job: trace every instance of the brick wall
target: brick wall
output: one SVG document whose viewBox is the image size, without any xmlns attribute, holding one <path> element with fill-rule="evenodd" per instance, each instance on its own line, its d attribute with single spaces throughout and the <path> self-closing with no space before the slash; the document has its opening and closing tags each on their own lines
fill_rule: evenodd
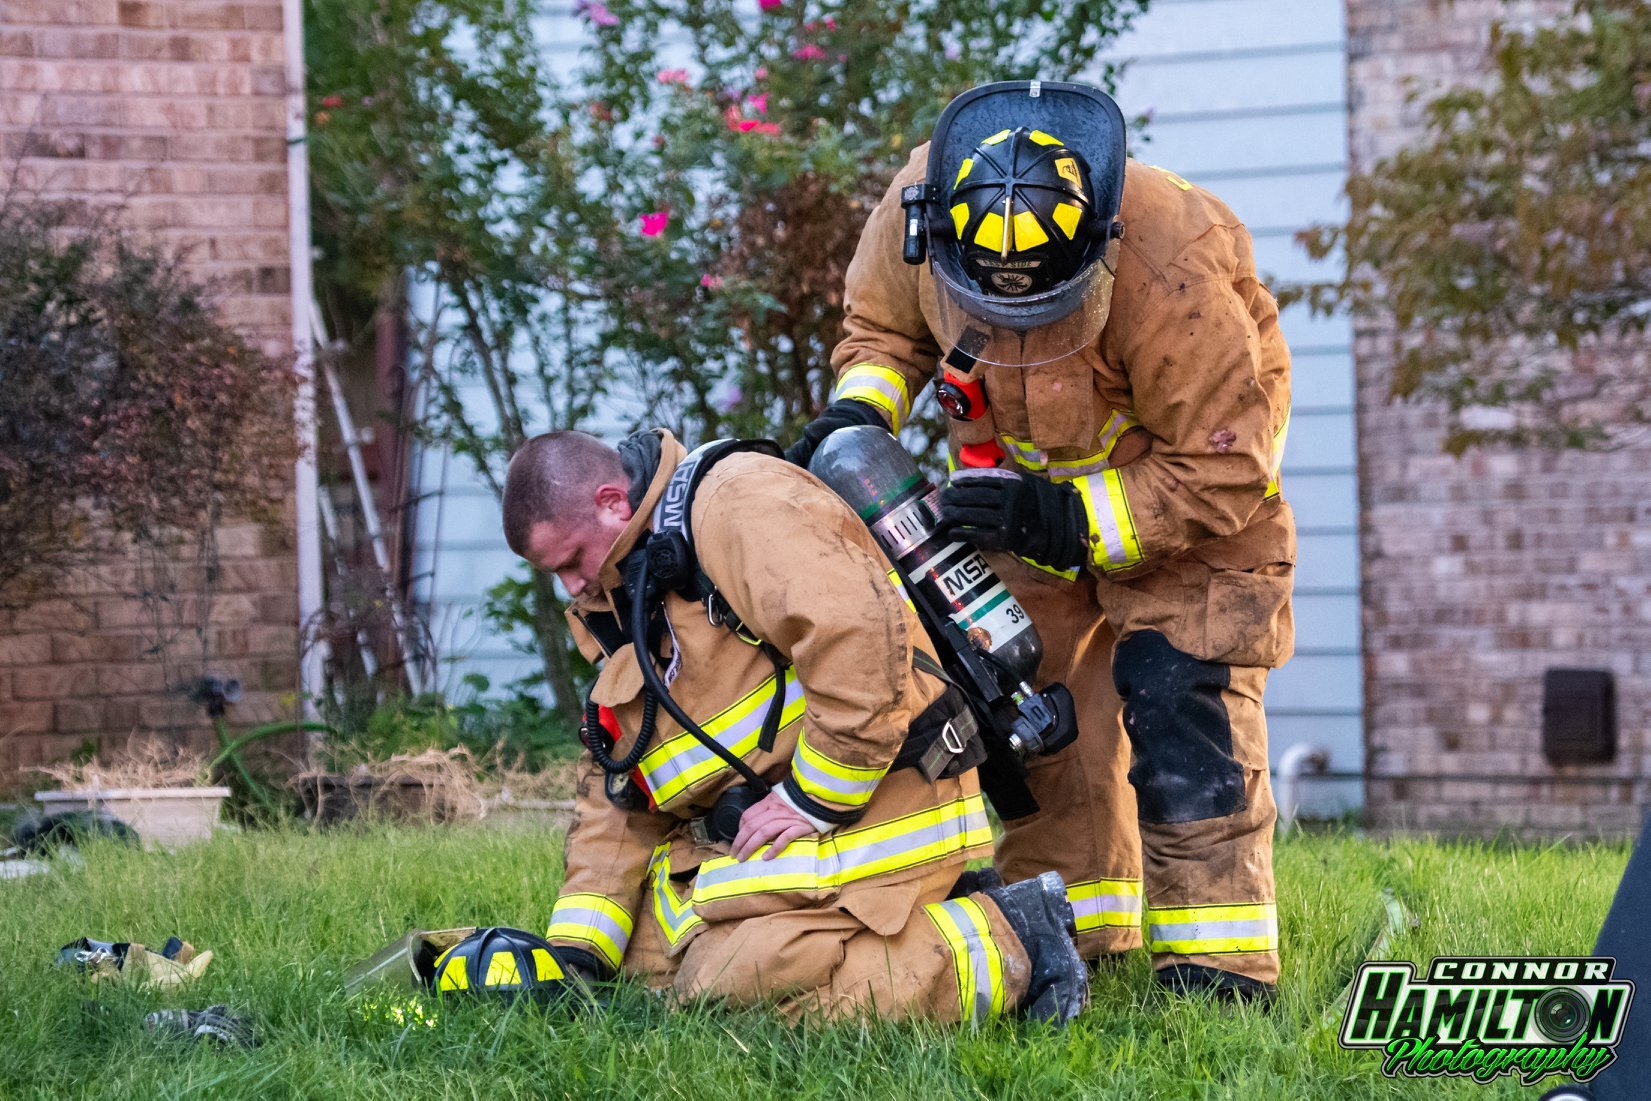
<svg viewBox="0 0 1651 1101">
<path fill-rule="evenodd" d="M 224 319 L 253 335 L 271 355 L 290 355 L 284 52 L 281 0 L 0 0 L 0 179 L 48 197 L 125 204 L 124 222 L 186 251 L 193 275 L 217 289 Z M 210 671 L 240 677 L 251 691 L 234 714 L 243 722 L 291 711 L 297 671 L 296 568 L 290 522 L 274 529 L 232 524 L 220 533 L 221 568 L 209 602 L 200 599 L 204 572 L 189 561 L 162 564 L 177 586 L 173 600 L 147 607 L 133 596 L 155 584 L 154 565 L 119 547 L 52 599 L 0 616 L 0 786 L 28 786 L 15 769 L 63 757 L 89 739 L 108 745 L 137 732 L 160 732 L 203 747 L 211 734 L 203 715 L 177 692 L 200 673 L 203 641 Z"/>
<path fill-rule="evenodd" d="M 1383 318 L 1355 320 L 1366 690 L 1367 806 L 1376 825 L 1477 833 L 1509 829 L 1534 835 L 1635 830 L 1651 798 L 1651 686 L 1651 445 L 1605 454 L 1474 452 L 1458 461 L 1438 451 L 1443 421 L 1437 410 L 1388 402 L 1392 334 Z M 1504 4 L 1492 0 L 1348 0 L 1352 161 L 1357 171 L 1419 136 L 1419 105 L 1407 99 L 1409 80 L 1425 89 L 1469 80 L 1483 71 L 1488 31 L 1493 18 L 1536 19 L 1570 7 L 1557 1 Z M 1611 765 L 1554 767 L 1540 753 L 1541 685 L 1544 670 L 1554 666 L 1609 669 L 1616 675 L 1620 750 Z M 1522 782 L 1383 780 L 1385 775 L 1525 776 Z"/>
</svg>

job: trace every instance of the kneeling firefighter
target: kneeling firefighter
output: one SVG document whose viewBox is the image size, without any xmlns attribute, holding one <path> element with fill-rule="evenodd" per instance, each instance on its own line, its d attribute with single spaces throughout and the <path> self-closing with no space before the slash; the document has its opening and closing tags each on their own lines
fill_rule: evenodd
<svg viewBox="0 0 1651 1101">
<path fill-rule="evenodd" d="M 574 816 L 566 841 L 566 876 L 546 933 L 564 966 L 598 980 L 627 973 L 686 997 L 775 1002 L 789 1015 L 877 1015 L 959 1021 L 1015 1012 L 1062 1023 L 1087 1003 L 1087 976 L 1071 938 L 1072 915 L 1058 874 L 968 892 L 965 862 L 990 855 L 993 843 L 974 763 L 981 756 L 971 707 L 945 675 L 895 571 L 854 512 L 818 480 L 785 461 L 771 444 L 715 443 L 689 454 L 667 431 L 636 433 L 616 450 L 581 432 L 557 432 L 529 440 L 511 460 L 503 501 L 506 540 L 532 566 L 556 574 L 574 599 L 568 617 L 581 652 L 602 665 L 587 707 Z"/>
<path fill-rule="evenodd" d="M 1257 278 L 1248 231 L 1225 204 L 1177 175 L 1126 159 L 1122 113 L 1102 91 L 1074 84 L 1020 80 L 975 88 L 954 100 L 870 217 L 845 281 L 845 338 L 834 351 L 835 399 L 786 454 L 802 465 L 835 430 L 869 423 L 898 433 L 917 393 L 930 380 L 950 421 L 951 482 L 939 495 L 941 530 L 980 547 L 1038 626 L 1046 647 L 1041 677 L 1064 682 L 1077 700 L 1079 739 L 1068 751 L 1031 762 L 1030 786 L 1040 812 L 1007 822 L 997 866 L 1011 880 L 1055 868 L 1066 878 L 1084 955 L 1100 957 L 1140 946 L 1144 884 L 1147 946 L 1164 985 L 1242 997 L 1270 997 L 1279 972 L 1271 841 L 1274 820 L 1262 699 L 1268 669 L 1284 664 L 1293 647 L 1290 595 L 1297 539 L 1278 478 L 1289 408 L 1289 358 L 1273 297 Z"/>
</svg>

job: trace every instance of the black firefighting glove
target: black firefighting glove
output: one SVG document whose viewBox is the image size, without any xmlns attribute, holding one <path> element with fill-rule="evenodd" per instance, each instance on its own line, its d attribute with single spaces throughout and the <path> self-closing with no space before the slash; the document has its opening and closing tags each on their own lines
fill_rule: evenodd
<svg viewBox="0 0 1651 1101">
<path fill-rule="evenodd" d="M 887 429 L 887 423 L 881 413 L 872 404 L 852 399 L 841 399 L 832 403 L 803 428 L 801 437 L 784 452 L 785 458 L 791 463 L 806 468 L 819 444 L 828 436 L 839 429 L 861 425 L 871 425 Z"/>
<path fill-rule="evenodd" d="M 956 471 L 940 494 L 939 529 L 948 537 L 969 543 L 980 549 L 1012 553 L 1059 571 L 1076 568 L 1085 561 L 1089 529 L 1081 499 L 1071 487 L 1005 469 L 972 469 Z"/>
</svg>

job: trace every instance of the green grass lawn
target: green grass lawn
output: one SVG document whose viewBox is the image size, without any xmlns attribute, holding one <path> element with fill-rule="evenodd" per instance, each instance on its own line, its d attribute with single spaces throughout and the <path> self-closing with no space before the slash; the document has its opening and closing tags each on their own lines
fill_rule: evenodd
<svg viewBox="0 0 1651 1101">
<path fill-rule="evenodd" d="M 169 857 L 100 846 L 84 864 L 0 886 L 0 1097 L 432 1098 L 436 1097 L 839 1098 L 1230 1098 L 1280 1101 L 1327 1098 L 1532 1096 L 1506 1079 L 1494 1089 L 1463 1080 L 1384 1080 L 1378 1054 L 1342 1051 L 1320 1022 L 1379 927 L 1381 887 L 1393 887 L 1421 920 L 1420 929 L 1395 943 L 1392 955 L 1424 963 L 1434 954 L 1587 954 L 1626 860 L 1628 846 L 1528 847 L 1374 841 L 1343 835 L 1298 837 L 1281 844 L 1277 862 L 1285 973 L 1281 1001 L 1271 1014 L 1175 1001 L 1152 990 L 1144 955 L 1096 978 L 1093 1008 L 1064 1033 L 1003 1022 L 973 1030 L 875 1024 L 787 1029 L 762 1011 L 669 1011 L 646 995 L 628 991 L 608 1015 L 573 1020 L 536 1010 L 443 1005 L 433 1028 L 366 1019 L 341 990 L 342 970 L 409 929 L 495 922 L 541 929 L 560 876 L 558 834 L 429 828 L 319 834 L 296 830 L 228 836 Z M 81 935 L 159 944 L 173 932 L 218 953 L 206 978 L 184 992 L 153 993 L 99 986 L 50 966 L 57 947 Z M 264 1045 L 248 1053 L 170 1046 L 144 1034 L 142 1015 L 158 1006 L 200 1006 L 225 1001 L 254 1017 Z"/>
</svg>

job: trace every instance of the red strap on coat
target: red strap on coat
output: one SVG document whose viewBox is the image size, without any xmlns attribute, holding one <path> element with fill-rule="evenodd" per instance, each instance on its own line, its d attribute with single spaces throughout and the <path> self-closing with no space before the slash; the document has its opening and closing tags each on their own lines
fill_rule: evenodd
<svg viewBox="0 0 1651 1101">
<path fill-rule="evenodd" d="M 617 746 L 620 736 L 620 731 L 616 716 L 612 709 L 604 705 L 598 705 L 598 720 L 603 730 L 608 736 L 610 746 Z M 631 778 L 648 799 L 650 810 L 657 810 L 657 804 L 651 789 L 639 768 L 632 770 Z"/>
</svg>

